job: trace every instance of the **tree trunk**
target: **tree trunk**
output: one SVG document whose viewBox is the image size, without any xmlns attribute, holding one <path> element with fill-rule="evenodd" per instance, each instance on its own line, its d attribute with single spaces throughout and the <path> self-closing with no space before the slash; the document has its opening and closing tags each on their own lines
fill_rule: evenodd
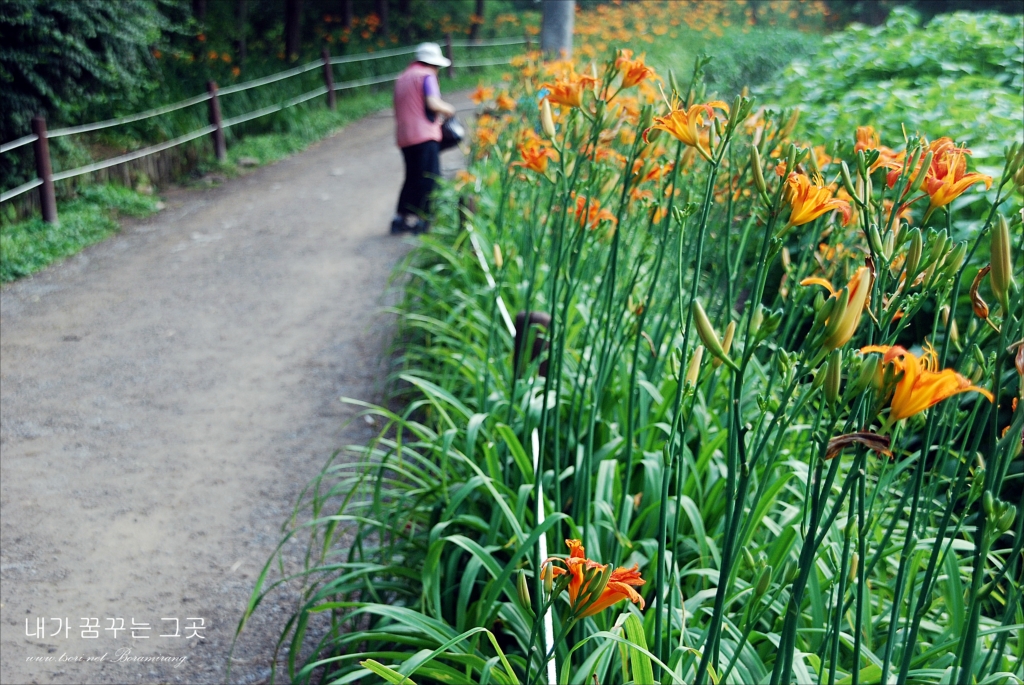
<svg viewBox="0 0 1024 685">
<path fill-rule="evenodd" d="M 387 36 L 390 32 L 388 16 L 388 0 L 375 0 L 376 13 L 380 21 L 380 28 L 379 30 L 381 34 Z"/>
<path fill-rule="evenodd" d="M 484 14 L 484 0 L 476 0 L 475 6 L 474 19 L 471 26 L 470 39 L 476 41 L 479 37 L 479 31 L 482 25 Z"/>
<path fill-rule="evenodd" d="M 572 56 L 572 43 L 575 8 L 575 0 L 543 0 L 542 12 L 541 49 L 546 56 L 567 59 Z"/>
<path fill-rule="evenodd" d="M 248 0 L 237 0 L 236 9 L 236 54 L 238 65 L 242 69 L 246 58 L 247 46 L 246 42 L 247 22 Z"/>
<path fill-rule="evenodd" d="M 352 0 L 343 0 L 342 5 L 342 25 L 344 29 L 352 29 L 353 13 Z"/>
<path fill-rule="evenodd" d="M 292 60 L 297 58 L 300 47 L 301 30 L 301 10 L 302 0 L 286 0 L 285 35 L 285 56 L 287 60 Z"/>
</svg>

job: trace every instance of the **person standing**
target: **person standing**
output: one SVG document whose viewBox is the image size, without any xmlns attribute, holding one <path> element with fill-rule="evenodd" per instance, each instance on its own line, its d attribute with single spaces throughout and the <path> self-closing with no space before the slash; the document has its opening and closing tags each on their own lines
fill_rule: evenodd
<svg viewBox="0 0 1024 685">
<path fill-rule="evenodd" d="M 439 68 L 450 66 L 450 61 L 444 57 L 437 43 L 422 43 L 416 48 L 415 59 L 396 80 L 394 91 L 394 104 L 396 124 L 396 141 L 402 152 L 405 165 L 405 180 L 400 194 L 396 213 L 391 224 L 391 234 L 409 231 L 420 233 L 429 228 L 430 195 L 440 172 L 439 154 L 443 119 L 455 116 L 455 107 L 442 100 L 437 76 Z"/>
</svg>

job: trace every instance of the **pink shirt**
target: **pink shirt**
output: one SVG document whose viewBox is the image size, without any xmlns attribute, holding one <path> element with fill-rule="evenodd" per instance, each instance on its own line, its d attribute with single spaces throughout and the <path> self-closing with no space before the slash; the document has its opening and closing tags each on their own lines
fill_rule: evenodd
<svg viewBox="0 0 1024 685">
<path fill-rule="evenodd" d="M 442 140 L 441 117 L 437 116 L 432 123 L 427 117 L 424 90 L 424 81 L 429 76 L 436 78 L 434 70 L 430 67 L 415 61 L 401 74 L 395 83 L 394 94 L 394 104 L 396 120 L 396 139 L 398 147 L 406 147 L 432 140 L 438 141 Z"/>
</svg>

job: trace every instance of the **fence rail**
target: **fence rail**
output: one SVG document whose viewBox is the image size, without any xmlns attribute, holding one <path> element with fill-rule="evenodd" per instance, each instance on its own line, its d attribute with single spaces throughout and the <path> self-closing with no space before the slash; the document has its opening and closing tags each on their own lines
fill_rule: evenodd
<svg viewBox="0 0 1024 685">
<path fill-rule="evenodd" d="M 379 59 L 415 53 L 416 47 L 401 47 L 374 52 L 332 57 L 325 51 L 324 58 L 257 79 L 221 88 L 211 81 L 208 92 L 167 105 L 113 119 L 46 131 L 44 119 L 38 118 L 32 125 L 39 131 L 0 145 L 0 155 L 34 142 L 38 177 L 9 190 L 0 192 L 0 202 L 6 202 L 38 187 L 45 221 L 57 221 L 53 183 L 129 162 L 169 149 L 209 134 L 213 134 L 215 154 L 222 160 L 224 153 L 223 130 L 297 105 L 322 95 L 330 94 L 329 106 L 334 107 L 333 92 L 397 80 L 401 72 L 352 80 L 334 84 L 331 66 Z M 209 103 L 211 124 L 164 142 L 80 167 L 55 173 L 50 170 L 47 139 L 90 132 L 147 119 L 203 103 Z M 324 68 L 325 85 L 272 105 L 222 120 L 220 116 L 219 97 L 267 85 L 317 69 Z M 444 42 L 453 67 L 472 68 L 508 64 L 512 59 L 500 58 L 454 62 L 452 48 L 472 48 L 530 44 L 529 38 L 501 38 L 485 40 L 453 40 L 450 33 Z"/>
</svg>

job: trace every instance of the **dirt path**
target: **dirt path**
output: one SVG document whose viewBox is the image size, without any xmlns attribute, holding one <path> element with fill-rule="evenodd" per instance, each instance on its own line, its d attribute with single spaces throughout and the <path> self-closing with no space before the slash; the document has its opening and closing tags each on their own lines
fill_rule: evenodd
<svg viewBox="0 0 1024 685">
<path fill-rule="evenodd" d="M 298 155 L 208 191 L 177 191 L 165 195 L 166 211 L 56 267 L 4 289 L 0 297 L 0 404 L 2 583 L 0 590 L 0 680 L 4 683 L 223 683 L 226 652 L 256 575 L 278 541 L 278 529 L 304 485 L 338 445 L 366 440 L 372 428 L 360 421 L 341 427 L 354 412 L 337 401 L 341 395 L 378 400 L 389 324 L 379 313 L 391 269 L 409 246 L 386 232 L 401 178 L 401 157 L 392 142 L 393 119 L 383 112 L 360 121 Z M 231 680 L 256 683 L 266 676 L 283 609 L 270 605 L 245 633 Z M 131 661 L 136 656 L 166 656 L 170 661 Z M 455 166 L 458 153 L 445 153 L 443 167 Z M 33 636 L 43 618 L 45 637 Z"/>
</svg>

